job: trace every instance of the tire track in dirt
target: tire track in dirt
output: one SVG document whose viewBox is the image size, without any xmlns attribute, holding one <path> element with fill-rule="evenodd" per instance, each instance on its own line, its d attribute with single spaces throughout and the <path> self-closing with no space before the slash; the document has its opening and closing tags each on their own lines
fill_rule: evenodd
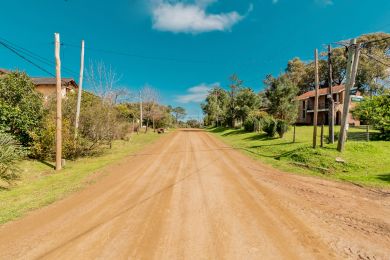
<svg viewBox="0 0 390 260">
<path fill-rule="evenodd" d="M 390 255 L 389 222 L 389 198 L 374 192 L 350 185 L 313 178 L 282 173 L 270 167 L 254 161 L 205 132 L 197 130 L 180 130 L 163 137 L 140 153 L 130 156 L 118 164 L 107 169 L 107 175 L 86 189 L 52 205 L 32 213 L 24 218 L 0 227 L 0 259 L 32 259 L 36 258 L 57 259 L 201 259 L 288 259 L 373 258 L 380 259 Z M 370 211 L 370 217 L 365 219 L 365 211 Z"/>
</svg>

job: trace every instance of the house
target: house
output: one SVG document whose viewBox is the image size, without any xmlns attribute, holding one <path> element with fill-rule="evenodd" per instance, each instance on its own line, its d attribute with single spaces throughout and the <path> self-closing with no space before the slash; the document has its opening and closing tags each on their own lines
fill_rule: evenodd
<svg viewBox="0 0 390 260">
<path fill-rule="evenodd" d="M 5 75 L 10 73 L 10 71 L 5 69 L 0 68 L 0 78 Z"/>
<path fill-rule="evenodd" d="M 31 80 L 35 86 L 37 91 L 44 95 L 45 100 L 46 100 L 50 97 L 55 97 L 56 93 L 56 78 L 52 77 L 32 77 Z M 68 93 L 72 93 L 76 91 L 78 89 L 78 85 L 77 84 L 73 78 L 63 78 L 61 79 L 62 83 L 62 95 L 63 99 Z"/>
<path fill-rule="evenodd" d="M 314 110 L 315 94 L 315 90 L 304 93 L 296 98 L 299 103 L 297 124 L 313 125 Z M 328 112 L 330 103 L 328 97 L 328 88 L 319 88 L 318 109 L 318 125 L 327 125 L 329 122 Z M 340 125 L 343 114 L 343 105 L 345 93 L 345 85 L 337 85 L 332 88 L 334 104 L 335 106 L 334 112 L 335 120 L 335 125 Z M 348 123 L 351 125 L 360 125 L 360 121 L 353 118 L 351 112 L 358 102 L 360 102 L 363 98 L 357 90 L 351 97 L 350 108 L 350 112 L 348 116 Z"/>
<path fill-rule="evenodd" d="M 44 97 L 45 101 L 50 97 L 55 97 L 56 93 L 56 78 L 54 77 L 32 77 L 31 80 L 35 86 L 37 91 L 41 93 Z M 77 84 L 73 78 L 63 78 L 61 79 L 62 83 L 62 97 L 64 97 L 70 92 L 74 92 L 78 89 L 78 85 Z M 11 71 L 4 69 L 0 68 L 0 77 L 7 74 L 11 73 Z"/>
</svg>

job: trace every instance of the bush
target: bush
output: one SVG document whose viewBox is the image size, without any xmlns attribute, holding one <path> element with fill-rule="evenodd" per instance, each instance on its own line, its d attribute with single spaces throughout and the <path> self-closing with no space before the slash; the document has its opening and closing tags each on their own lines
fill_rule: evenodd
<svg viewBox="0 0 390 260">
<path fill-rule="evenodd" d="M 10 184 L 14 180 L 18 179 L 20 170 L 17 165 L 17 162 L 23 158 L 26 154 L 26 150 L 15 140 L 13 136 L 7 133 L 0 132 L 0 179 Z"/>
<path fill-rule="evenodd" d="M 27 145 L 30 143 L 31 139 L 30 133 L 41 127 L 44 114 L 43 100 L 42 95 L 35 91 L 34 85 L 25 73 L 14 72 L 0 78 L 0 130 L 5 130 L 15 136 L 23 145 Z"/>
<path fill-rule="evenodd" d="M 258 123 L 259 123 L 259 120 L 256 118 L 252 116 L 248 116 L 244 122 L 243 124 L 245 131 L 249 132 L 253 132 L 256 131 Z"/>
<path fill-rule="evenodd" d="M 268 117 L 268 118 L 264 120 L 263 128 L 262 128 L 265 133 L 270 137 L 274 137 L 277 131 L 277 121 L 272 117 Z"/>
<path fill-rule="evenodd" d="M 82 99 L 79 126 L 77 141 L 75 138 L 75 130 L 74 125 L 77 94 L 70 94 L 63 101 L 62 142 L 63 157 L 66 159 L 75 159 L 79 157 L 95 155 L 102 153 L 105 147 L 111 147 L 112 140 L 119 139 L 124 139 L 131 129 L 130 123 L 126 121 L 112 105 L 103 101 L 103 100 L 89 92 L 84 92 Z M 55 108 L 56 104 L 54 100 L 49 100 L 48 105 L 49 112 L 45 119 L 45 127 L 32 134 L 33 142 L 31 146 L 30 153 L 31 157 L 44 160 L 50 160 L 55 158 L 55 136 L 56 124 L 55 119 L 56 115 Z"/>
<path fill-rule="evenodd" d="M 281 119 L 277 120 L 277 133 L 278 133 L 280 138 L 283 138 L 284 134 L 288 131 L 289 126 L 288 122 L 284 121 L 286 120 L 279 120 Z"/>
<path fill-rule="evenodd" d="M 368 121 L 374 128 L 379 130 L 381 139 L 390 141 L 390 93 L 388 92 L 384 94 L 367 99 L 360 103 L 353 112 L 353 115 L 361 120 Z"/>
</svg>

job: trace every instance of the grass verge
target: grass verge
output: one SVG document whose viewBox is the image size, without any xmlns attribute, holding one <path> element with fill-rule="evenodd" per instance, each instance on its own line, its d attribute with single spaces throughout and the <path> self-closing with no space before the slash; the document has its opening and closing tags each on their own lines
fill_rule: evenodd
<svg viewBox="0 0 390 260">
<path fill-rule="evenodd" d="M 284 171 L 302 174 L 307 174 L 321 176 L 332 179 L 347 181 L 359 184 L 377 187 L 390 187 L 390 142 L 382 141 L 348 141 L 344 152 L 340 153 L 336 150 L 337 144 L 326 144 L 326 137 L 323 148 L 312 149 L 313 126 L 300 126 L 296 128 L 296 142 L 293 144 L 293 131 L 291 130 L 282 138 L 269 138 L 263 133 L 248 133 L 241 129 L 213 128 L 209 128 L 208 131 L 214 134 L 230 145 L 237 149 L 243 150 L 251 156 Z M 345 162 L 337 162 L 336 158 L 342 159 Z M 351 134 L 357 130 L 350 129 Z M 324 134 L 329 130 L 325 127 Z M 320 144 L 319 139 L 316 143 Z"/>
<path fill-rule="evenodd" d="M 146 145 L 153 142 L 158 138 L 157 134 L 151 132 L 146 134 L 133 135 L 130 141 L 115 141 L 111 149 L 107 150 L 103 155 L 96 157 L 89 157 L 67 162 L 65 168 L 61 171 L 57 173 L 53 168 L 53 164 L 31 160 L 22 161 L 20 166 L 23 171 L 21 178 L 12 188 L 0 190 L 0 224 L 13 220 L 23 215 L 29 211 L 45 206 L 63 198 L 70 193 L 79 190 L 92 182 L 91 177 L 109 165 L 119 161 L 132 153 L 139 151 Z"/>
</svg>

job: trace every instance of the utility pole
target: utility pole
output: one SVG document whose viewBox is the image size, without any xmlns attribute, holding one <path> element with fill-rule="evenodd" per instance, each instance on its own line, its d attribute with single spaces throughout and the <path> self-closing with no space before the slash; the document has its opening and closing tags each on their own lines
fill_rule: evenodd
<svg viewBox="0 0 390 260">
<path fill-rule="evenodd" d="M 56 99 L 57 105 L 56 103 L 57 108 L 56 113 L 56 166 L 55 164 L 56 168 L 57 171 L 61 170 L 62 166 L 62 95 L 61 72 L 60 49 L 60 35 L 57 33 L 55 33 L 55 49 L 56 71 Z"/>
<path fill-rule="evenodd" d="M 329 143 L 333 144 L 334 142 L 334 108 L 333 89 L 332 64 L 331 58 L 332 52 L 331 46 L 329 43 L 328 48 L 328 84 L 329 89 L 328 93 L 329 107 L 329 112 L 328 110 L 329 116 Z"/>
<path fill-rule="evenodd" d="M 75 122 L 75 140 L 77 140 L 78 131 L 79 123 L 80 110 L 82 94 L 83 79 L 84 65 L 84 40 L 82 40 L 81 45 L 81 59 L 80 70 L 79 85 L 77 101 L 76 115 Z"/>
<path fill-rule="evenodd" d="M 343 112 L 342 123 L 339 136 L 337 150 L 341 152 L 344 150 L 345 146 L 346 136 L 347 132 L 348 118 L 350 102 L 350 92 L 355 84 L 355 82 L 357 71 L 360 54 L 360 43 L 356 45 L 356 39 L 352 39 L 350 43 L 348 55 L 347 72 L 344 100 Z"/>
<path fill-rule="evenodd" d="M 141 89 L 139 92 L 140 108 L 140 127 L 142 130 L 143 124 L 143 109 L 142 102 Z"/>
<path fill-rule="evenodd" d="M 318 72 L 319 74 L 318 67 L 318 49 L 315 49 L 315 101 L 314 106 L 313 125 L 313 148 L 316 148 L 317 144 L 317 130 L 318 112 L 318 103 L 319 81 L 319 77 Z"/>
</svg>

